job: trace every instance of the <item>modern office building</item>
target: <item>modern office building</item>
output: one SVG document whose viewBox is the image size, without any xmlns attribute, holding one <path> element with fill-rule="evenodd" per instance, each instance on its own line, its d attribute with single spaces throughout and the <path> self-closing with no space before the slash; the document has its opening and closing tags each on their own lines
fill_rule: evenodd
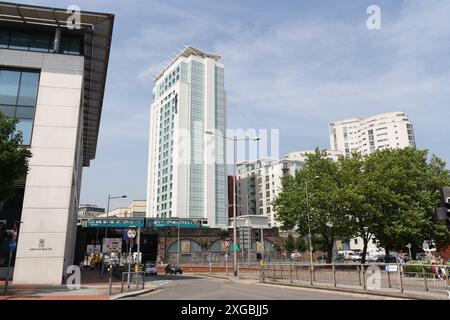
<svg viewBox="0 0 450 320">
<path fill-rule="evenodd" d="M 329 133 L 331 149 L 343 152 L 348 156 L 355 151 L 367 155 L 379 149 L 396 148 L 404 148 L 410 146 L 415 146 L 415 140 L 413 126 L 404 112 L 389 112 L 363 119 L 359 118 L 354 118 L 341 121 L 334 121 L 329 124 Z"/>
<path fill-rule="evenodd" d="M 280 160 L 267 158 L 255 161 L 246 161 L 237 164 L 237 179 L 236 183 L 237 191 L 237 215 L 241 216 L 264 215 L 269 217 L 269 227 L 279 227 L 280 223 L 276 219 L 276 212 L 274 212 L 272 202 L 282 189 L 282 178 L 289 175 L 294 175 L 297 170 L 301 170 L 304 166 L 305 162 L 297 160 L 285 159 Z"/>
<path fill-rule="evenodd" d="M 188 45 L 173 61 L 156 76 L 153 85 L 153 101 L 151 108 L 147 198 L 147 217 L 175 217 L 203 219 L 204 223 L 211 227 L 225 227 L 227 223 L 227 181 L 225 159 L 225 119 L 224 67 L 220 56 L 204 52 Z M 216 135 L 207 135 L 205 131 L 214 131 Z"/>
<path fill-rule="evenodd" d="M 72 14 L 65 9 L 51 8 L 0 2 L 0 110 L 8 116 L 19 118 L 18 130 L 23 131 L 24 145 L 29 146 L 33 155 L 29 163 L 29 174 L 16 184 L 17 196 L 4 204 L 0 210 L 0 220 L 6 220 L 10 229 L 16 221 L 21 221 L 18 237 L 18 246 L 14 261 L 14 284 L 61 284 L 64 271 L 73 264 L 82 169 L 88 166 L 95 157 L 110 49 L 114 18 L 111 14 L 81 12 L 78 25 L 69 24 Z M 1 268 L 8 259 L 3 259 Z"/>
</svg>

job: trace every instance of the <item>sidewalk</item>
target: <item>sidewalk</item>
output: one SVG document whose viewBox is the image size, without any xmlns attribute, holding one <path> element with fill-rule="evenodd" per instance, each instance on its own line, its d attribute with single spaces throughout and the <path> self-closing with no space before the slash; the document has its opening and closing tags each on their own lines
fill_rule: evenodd
<svg viewBox="0 0 450 320">
<path fill-rule="evenodd" d="M 15 285 L 10 280 L 8 288 L 8 292 L 4 294 L 4 281 L 0 281 L 0 300 L 113 300 L 116 296 L 120 295 L 121 286 L 121 282 L 114 278 L 113 277 L 112 295 L 108 296 L 109 286 L 109 275 L 105 275 L 101 278 L 98 271 L 89 271 L 85 272 L 82 272 L 81 287 L 79 290 L 69 290 L 66 285 Z M 155 288 L 155 287 L 148 283 L 146 283 L 145 288 L 151 290 Z M 132 292 L 131 292 L 128 294 L 137 294 Z"/>
</svg>

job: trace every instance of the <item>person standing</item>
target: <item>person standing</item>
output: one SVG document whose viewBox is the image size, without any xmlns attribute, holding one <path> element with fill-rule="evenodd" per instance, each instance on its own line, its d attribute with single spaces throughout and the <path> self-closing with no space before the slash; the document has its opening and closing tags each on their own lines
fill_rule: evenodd
<svg viewBox="0 0 450 320">
<path fill-rule="evenodd" d="M 441 257 L 439 264 L 440 264 L 439 268 L 439 272 L 438 274 L 439 278 L 444 280 L 447 279 L 446 266 L 447 260 L 443 257 Z"/>
</svg>

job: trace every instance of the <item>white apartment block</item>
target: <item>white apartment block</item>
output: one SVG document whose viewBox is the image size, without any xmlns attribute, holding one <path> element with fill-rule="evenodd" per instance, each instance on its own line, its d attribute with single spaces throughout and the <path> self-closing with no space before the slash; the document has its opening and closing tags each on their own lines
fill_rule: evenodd
<svg viewBox="0 0 450 320">
<path fill-rule="evenodd" d="M 227 187 L 225 159 L 225 135 L 225 106 L 224 67 L 220 56 L 206 53 L 188 45 L 154 80 L 153 89 L 153 102 L 151 106 L 150 133 L 146 217 L 174 217 L 199 219 L 211 227 L 227 227 Z M 216 135 L 205 134 L 206 131 L 214 131 Z"/>
<path fill-rule="evenodd" d="M 310 150 L 306 151 L 299 151 L 286 153 L 284 157 L 285 159 L 294 160 L 298 160 L 304 162 L 306 162 L 308 153 L 309 154 L 315 154 L 315 150 Z M 332 161 L 337 161 L 339 157 L 339 156 L 344 155 L 344 153 L 340 151 L 336 150 L 326 150 L 327 156 L 328 159 Z"/>
<path fill-rule="evenodd" d="M 280 160 L 267 158 L 255 161 L 245 161 L 237 164 L 237 179 L 236 183 L 237 193 L 237 216 L 254 215 L 266 215 L 269 219 L 270 227 L 280 227 L 281 223 L 276 220 L 276 213 L 273 209 L 273 201 L 282 190 L 282 178 L 289 175 L 294 175 L 296 171 L 301 170 L 304 166 L 304 161 L 285 159 Z"/>
<path fill-rule="evenodd" d="M 379 149 L 398 148 L 403 148 L 415 145 L 414 129 L 412 124 L 404 112 L 389 112 L 363 119 L 359 118 L 353 118 L 345 120 L 330 122 L 329 127 L 330 146 L 332 150 L 337 150 L 343 152 L 347 157 L 354 151 L 367 155 Z"/>
<path fill-rule="evenodd" d="M 16 197 L 3 203 L 0 209 L 0 220 L 5 220 L 11 230 L 16 220 L 20 221 L 17 245 L 11 264 L 14 268 L 13 280 L 15 285 L 24 284 L 61 284 L 67 267 L 74 264 L 75 244 L 82 171 L 95 158 L 114 20 L 114 14 L 80 12 L 80 24 L 75 29 L 69 28 L 66 22 L 72 14 L 65 9 L 50 8 L 0 2 L 0 110 L 5 116 L 19 118 L 17 129 L 23 133 L 23 145 L 29 147 L 32 153 L 27 176 L 16 184 Z M 0 248 L 0 270 L 6 266 L 8 252 L 4 251 L 5 246 L 2 242 Z"/>
</svg>

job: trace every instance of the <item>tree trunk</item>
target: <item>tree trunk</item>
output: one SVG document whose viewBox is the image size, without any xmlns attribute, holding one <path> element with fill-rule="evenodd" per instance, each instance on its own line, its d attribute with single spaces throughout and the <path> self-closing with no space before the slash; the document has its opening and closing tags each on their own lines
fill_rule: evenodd
<svg viewBox="0 0 450 320">
<path fill-rule="evenodd" d="M 332 241 L 327 244 L 327 258 L 326 263 L 332 263 L 332 259 L 333 251 L 334 241 Z"/>
<path fill-rule="evenodd" d="M 415 244 L 413 244 L 411 248 L 411 257 L 408 257 L 412 260 L 415 260 L 416 258 L 416 257 L 418 250 L 418 246 Z"/>
<path fill-rule="evenodd" d="M 383 262 L 388 263 L 387 257 L 390 255 L 390 249 L 389 247 L 385 247 L 385 261 Z"/>
<path fill-rule="evenodd" d="M 361 264 L 365 264 L 366 260 L 367 249 L 368 245 L 369 239 L 368 239 L 364 237 L 363 240 L 363 248 L 361 260 Z"/>
</svg>

